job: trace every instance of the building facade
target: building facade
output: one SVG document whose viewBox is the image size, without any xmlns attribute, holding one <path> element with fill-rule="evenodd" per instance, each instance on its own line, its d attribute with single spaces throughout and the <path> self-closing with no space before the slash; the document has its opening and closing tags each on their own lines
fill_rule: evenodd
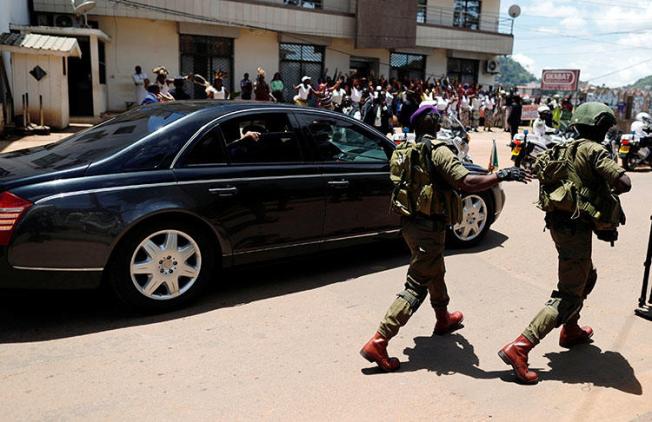
<svg viewBox="0 0 652 422">
<path fill-rule="evenodd" d="M 85 48 L 89 35 L 79 35 L 78 39 L 90 62 L 83 65 L 90 79 L 90 88 L 74 91 L 85 95 L 74 108 L 96 116 L 107 110 L 118 111 L 126 109 L 134 101 L 135 91 L 132 76 L 137 64 L 152 78 L 153 67 L 165 66 L 172 76 L 194 73 L 210 78 L 218 70 L 226 71 L 225 86 L 233 92 L 239 91 L 239 82 L 245 72 L 254 78 L 258 67 L 265 69 L 269 80 L 276 71 L 281 72 L 286 87 L 296 84 L 304 74 L 314 79 L 354 71 L 366 75 L 405 78 L 448 77 L 462 82 L 494 85 L 496 71 L 494 57 L 512 54 L 513 41 L 508 22 L 499 16 L 500 0 L 243 0 L 146 1 L 97 0 L 94 8 L 88 12 L 88 21 L 99 38 L 96 47 Z M 61 0 L 33 0 L 32 26 L 44 28 L 79 25 L 83 18 L 73 16 L 72 2 Z"/>
</svg>

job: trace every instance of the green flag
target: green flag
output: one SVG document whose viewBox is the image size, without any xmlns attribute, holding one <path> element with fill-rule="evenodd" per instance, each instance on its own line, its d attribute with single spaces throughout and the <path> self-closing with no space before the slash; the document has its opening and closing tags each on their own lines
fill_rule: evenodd
<svg viewBox="0 0 652 422">
<path fill-rule="evenodd" d="M 495 139 L 493 139 L 493 143 L 491 151 L 489 164 L 488 167 L 489 172 L 492 172 L 499 167 L 499 162 L 497 150 L 496 143 Z"/>
</svg>

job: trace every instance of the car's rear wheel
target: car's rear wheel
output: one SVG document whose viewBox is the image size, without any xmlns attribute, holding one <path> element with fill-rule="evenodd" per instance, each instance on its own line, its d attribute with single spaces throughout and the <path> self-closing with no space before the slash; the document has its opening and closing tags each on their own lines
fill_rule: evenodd
<svg viewBox="0 0 652 422">
<path fill-rule="evenodd" d="M 209 282 L 213 273 L 215 258 L 215 249 L 211 241 L 202 231 L 190 224 L 160 222 L 137 228 L 125 238 L 108 268 L 108 278 L 119 299 L 137 309 L 147 311 L 165 311 L 180 307 L 197 296 Z"/>
<path fill-rule="evenodd" d="M 462 222 L 454 226 L 449 232 L 449 244 L 454 247 L 463 248 L 471 247 L 477 245 L 486 235 L 490 228 L 492 216 L 494 212 L 493 205 L 489 192 L 482 192 L 473 194 L 467 194 L 462 197 L 463 213 Z"/>
</svg>

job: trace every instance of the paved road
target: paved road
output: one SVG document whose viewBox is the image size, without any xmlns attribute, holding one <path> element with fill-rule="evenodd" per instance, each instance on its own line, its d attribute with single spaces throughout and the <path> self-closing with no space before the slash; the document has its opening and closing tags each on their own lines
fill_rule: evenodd
<svg viewBox="0 0 652 422">
<path fill-rule="evenodd" d="M 468 252 L 451 251 L 447 256 L 448 278 L 453 307 L 466 312 L 465 329 L 445 338 L 431 336 L 434 314 L 425 304 L 389 347 L 403 362 L 400 373 L 381 374 L 356 354 L 403 283 L 408 257 L 400 243 L 392 242 L 248 270 L 231 271 L 223 276 L 224 284 L 189 309 L 168 315 L 147 317 L 129 315 L 95 293 L 0 293 L 0 400 L 3 420 L 333 420 L 579 420 L 652 421 L 652 324 L 632 316 L 639 292 L 652 200 L 652 173 L 633 173 L 634 191 L 623 198 L 629 220 L 615 249 L 599 241 L 594 247 L 600 280 L 582 315 L 596 329 L 595 342 L 569 353 L 557 345 L 556 331 L 532 352 L 531 365 L 541 370 L 542 383 L 533 387 L 514 384 L 512 374 L 496 355 L 497 349 L 520 332 L 550 294 L 555 277 L 555 252 L 548 233 L 543 232 L 542 214 L 533 206 L 537 185 L 506 185 L 508 205 L 483 246 Z M 480 165 L 488 162 L 489 137 L 475 136 L 471 151 Z M 506 136 L 498 134 L 502 165 L 507 163 Z"/>
</svg>

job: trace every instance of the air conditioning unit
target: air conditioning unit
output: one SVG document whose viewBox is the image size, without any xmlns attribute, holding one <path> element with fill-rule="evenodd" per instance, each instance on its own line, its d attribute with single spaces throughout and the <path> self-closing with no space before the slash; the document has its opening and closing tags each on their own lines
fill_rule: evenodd
<svg viewBox="0 0 652 422">
<path fill-rule="evenodd" d="M 498 60 L 494 59 L 491 59 L 486 61 L 485 71 L 489 74 L 496 74 L 500 73 L 500 66 Z"/>
<path fill-rule="evenodd" d="M 53 17 L 54 26 L 67 28 L 70 27 L 79 27 L 79 21 L 73 15 L 61 14 L 55 14 Z"/>
</svg>

